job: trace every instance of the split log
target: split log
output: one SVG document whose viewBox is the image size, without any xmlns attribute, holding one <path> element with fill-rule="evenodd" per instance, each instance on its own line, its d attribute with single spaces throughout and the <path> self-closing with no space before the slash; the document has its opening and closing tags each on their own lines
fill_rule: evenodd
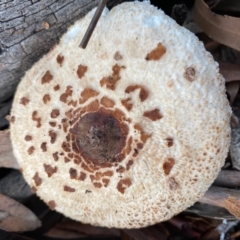
<svg viewBox="0 0 240 240">
<path fill-rule="evenodd" d="M 211 186 L 205 194 L 200 200 L 201 203 L 204 203 L 216 206 L 225 208 L 232 214 L 237 218 L 240 219 L 240 191 L 238 190 L 225 188 L 219 187 Z"/>
<path fill-rule="evenodd" d="M 40 59 L 43 55 L 49 51 L 54 44 L 56 44 L 61 36 L 73 22 L 82 17 L 93 8 L 97 6 L 99 0 L 71 0 L 67 1 L 61 0 L 17 0 L 13 1 L 9 0 L 2 0 L 0 3 L 0 74 L 0 104 L 12 97 L 15 91 L 17 85 L 24 74 L 25 71 L 31 67 L 33 63 Z M 125 0 L 108 0 L 108 7 L 112 7 L 117 4 Z"/>
<path fill-rule="evenodd" d="M 222 170 L 218 175 L 217 179 L 214 181 L 213 185 L 218 186 L 232 188 L 240 187 L 240 171 L 230 170 Z"/>
</svg>

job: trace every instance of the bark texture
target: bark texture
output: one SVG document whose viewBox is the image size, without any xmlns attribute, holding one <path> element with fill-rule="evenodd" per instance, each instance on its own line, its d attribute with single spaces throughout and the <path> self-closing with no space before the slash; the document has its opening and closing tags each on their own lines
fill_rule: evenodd
<svg viewBox="0 0 240 240">
<path fill-rule="evenodd" d="M 49 51 L 52 46 L 57 43 L 60 37 L 74 21 L 82 17 L 93 8 L 97 6 L 99 0 L 14 0 L 1 0 L 0 3 L 0 105 L 11 98 L 15 91 L 17 85 L 26 70 L 30 68 L 42 55 Z M 108 7 L 112 7 L 125 0 L 108 0 Z"/>
</svg>

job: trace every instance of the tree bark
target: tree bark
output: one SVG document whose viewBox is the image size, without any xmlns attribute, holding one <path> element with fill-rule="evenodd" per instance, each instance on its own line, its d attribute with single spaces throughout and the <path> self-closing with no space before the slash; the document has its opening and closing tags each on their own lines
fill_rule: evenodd
<svg viewBox="0 0 240 240">
<path fill-rule="evenodd" d="M 12 97 L 15 91 L 17 85 L 23 76 L 25 71 L 31 67 L 33 63 L 40 59 L 42 55 L 48 52 L 54 44 L 56 44 L 61 36 L 73 22 L 82 17 L 93 8 L 97 6 L 99 0 L 14 0 L 1 0 L 0 3 L 0 104 L 3 103 Z M 125 0 L 108 0 L 108 7 L 112 7 Z"/>
</svg>

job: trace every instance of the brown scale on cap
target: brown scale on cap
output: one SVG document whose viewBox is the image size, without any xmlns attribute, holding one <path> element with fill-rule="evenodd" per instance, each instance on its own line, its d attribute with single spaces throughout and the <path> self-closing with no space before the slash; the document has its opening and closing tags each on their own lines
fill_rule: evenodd
<svg viewBox="0 0 240 240">
<path fill-rule="evenodd" d="M 53 200 L 52 200 L 47 203 L 49 207 L 51 210 L 55 210 L 56 206 L 56 202 Z"/>
<path fill-rule="evenodd" d="M 125 178 L 127 179 L 122 179 L 118 182 L 117 186 L 117 190 L 121 193 L 124 194 L 127 188 L 131 186 L 132 184 L 132 182 L 130 178 Z"/>
<path fill-rule="evenodd" d="M 116 103 L 112 100 L 106 97 L 104 97 L 100 100 L 100 104 L 107 108 L 113 108 L 115 104 Z"/>
<path fill-rule="evenodd" d="M 123 58 L 119 51 L 117 51 L 116 53 L 115 51 L 114 58 L 116 61 L 123 59 Z"/>
<path fill-rule="evenodd" d="M 195 68 L 191 67 L 187 67 L 184 73 L 184 78 L 191 82 L 193 82 L 194 81 L 196 76 L 196 72 Z"/>
<path fill-rule="evenodd" d="M 49 125 L 52 127 L 56 127 L 57 123 L 55 122 L 49 122 Z"/>
<path fill-rule="evenodd" d="M 129 111 L 132 109 L 133 105 L 131 102 L 131 98 L 128 98 L 121 100 L 122 105 Z"/>
<path fill-rule="evenodd" d="M 41 127 L 41 118 L 36 116 L 38 115 L 38 112 L 37 111 L 33 111 L 32 116 L 32 120 L 37 122 L 37 123 L 36 127 L 39 128 Z"/>
<path fill-rule="evenodd" d="M 67 163 L 71 161 L 72 160 L 66 157 L 64 157 L 64 162 Z"/>
<path fill-rule="evenodd" d="M 80 80 L 83 76 L 84 77 L 85 74 L 88 68 L 89 67 L 80 64 L 78 67 L 77 72 L 77 74 Z"/>
<path fill-rule="evenodd" d="M 125 68 L 124 66 L 120 66 L 117 64 L 115 64 L 112 68 L 112 75 L 108 76 L 109 77 L 104 77 L 100 82 L 101 87 L 103 87 L 105 85 L 107 89 L 115 90 L 118 80 L 119 81 L 121 77 L 120 78 L 120 73 L 121 69 Z"/>
<path fill-rule="evenodd" d="M 132 149 L 132 141 L 133 143 L 132 137 L 130 137 L 127 142 L 126 149 L 125 147 L 124 153 L 127 155 L 129 155 Z"/>
<path fill-rule="evenodd" d="M 80 104 L 84 103 L 90 98 L 95 97 L 100 93 L 90 88 L 85 88 L 81 93 L 81 95 L 80 93 L 81 97 L 79 101 Z"/>
<path fill-rule="evenodd" d="M 166 175 L 170 175 L 169 174 L 175 163 L 175 160 L 172 158 L 168 158 L 167 161 L 164 162 L 163 167 L 164 172 Z"/>
<path fill-rule="evenodd" d="M 40 149 L 41 148 L 43 152 L 47 152 L 47 144 L 48 143 L 45 142 L 41 143 Z"/>
<path fill-rule="evenodd" d="M 85 180 L 87 176 L 86 173 L 82 172 L 80 172 L 80 175 L 78 179 L 81 181 L 84 181 Z"/>
<path fill-rule="evenodd" d="M 127 170 L 122 166 L 120 165 L 116 170 L 116 172 L 121 173 L 125 172 Z"/>
<path fill-rule="evenodd" d="M 70 178 L 73 179 L 77 179 L 78 173 L 77 175 L 77 170 L 73 168 L 70 168 L 69 170 Z"/>
<path fill-rule="evenodd" d="M 32 146 L 29 148 L 28 149 L 27 151 L 29 155 L 32 155 L 35 149 L 34 146 Z"/>
<path fill-rule="evenodd" d="M 134 127 L 136 130 L 140 132 L 141 136 L 141 140 L 143 143 L 147 143 L 146 142 L 151 136 L 151 134 L 149 134 L 145 133 L 143 129 L 139 124 L 135 124 Z"/>
<path fill-rule="evenodd" d="M 58 91 L 60 89 L 60 85 L 59 84 L 55 86 L 54 86 L 53 90 L 54 88 L 54 91 Z"/>
<path fill-rule="evenodd" d="M 172 147 L 174 145 L 174 141 L 173 138 L 168 137 L 167 139 L 166 137 L 166 143 L 167 147 Z"/>
<path fill-rule="evenodd" d="M 56 59 L 57 63 L 62 67 L 62 65 L 64 60 L 64 56 L 63 56 L 60 54 L 59 54 Z"/>
<path fill-rule="evenodd" d="M 139 149 L 134 148 L 134 153 L 132 155 L 133 157 L 137 157 L 138 153 L 139 153 L 138 150 Z"/>
<path fill-rule="evenodd" d="M 158 43 L 157 47 L 154 49 L 149 53 L 147 55 L 145 59 L 148 61 L 156 61 L 160 59 L 166 52 L 166 47 L 163 46 L 162 43 Z"/>
<path fill-rule="evenodd" d="M 52 130 L 49 131 L 50 141 L 53 145 L 54 144 L 56 140 L 57 136 L 57 134 Z"/>
<path fill-rule="evenodd" d="M 129 93 L 134 92 L 134 91 L 139 89 L 140 90 L 139 95 L 139 97 L 141 101 L 142 102 L 146 100 L 148 98 L 149 94 L 145 87 L 144 87 L 141 85 L 131 85 L 129 86 L 125 89 L 126 94 L 127 93 Z"/>
<path fill-rule="evenodd" d="M 159 110 L 160 109 L 155 109 L 153 110 L 144 112 L 143 116 L 148 118 L 153 121 L 155 121 L 159 120 L 163 117 Z"/>
<path fill-rule="evenodd" d="M 102 182 L 104 187 L 107 187 L 110 181 L 110 179 L 104 178 L 103 177 Z"/>
<path fill-rule="evenodd" d="M 90 178 L 93 184 L 99 183 L 98 188 L 101 188 L 102 187 L 103 179 L 105 179 L 105 180 L 105 184 L 106 186 L 106 182 L 110 183 L 110 179 L 109 178 L 113 176 L 114 172 L 113 174 L 113 171 L 109 171 L 111 170 L 104 172 L 96 172 L 95 175 L 90 175 Z M 109 181 L 107 181 L 106 180 L 109 180 Z"/>
<path fill-rule="evenodd" d="M 74 158 L 74 163 L 78 165 L 80 165 L 82 162 L 81 156 L 80 158 L 78 155 L 75 155 Z"/>
<path fill-rule="evenodd" d="M 24 97 L 23 96 L 20 100 L 20 104 L 24 105 L 24 106 L 28 105 L 28 104 L 30 101 L 28 98 Z"/>
<path fill-rule="evenodd" d="M 49 94 L 45 94 L 43 97 L 43 101 L 45 105 L 46 104 L 51 100 L 51 98 Z"/>
<path fill-rule="evenodd" d="M 71 101 L 67 104 L 70 106 L 76 107 L 77 105 L 77 101 Z"/>
<path fill-rule="evenodd" d="M 66 185 L 63 187 L 64 191 L 72 193 L 76 191 L 75 188 L 70 187 Z"/>
<path fill-rule="evenodd" d="M 26 140 L 24 141 L 31 141 L 32 140 L 32 136 L 28 135 L 26 135 L 24 139 Z"/>
<path fill-rule="evenodd" d="M 137 143 L 137 148 L 139 149 L 143 149 L 144 145 L 141 143 Z"/>
<path fill-rule="evenodd" d="M 50 177 L 55 173 L 57 172 L 57 167 L 55 166 L 56 167 L 52 167 L 52 166 L 48 164 L 44 164 L 43 167 L 44 165 L 44 169 L 48 176 L 49 177 Z"/>
<path fill-rule="evenodd" d="M 65 132 L 67 132 L 69 126 L 68 119 L 67 118 L 63 118 L 61 121 L 64 133 Z"/>
<path fill-rule="evenodd" d="M 97 100 L 92 101 L 88 106 L 87 104 L 87 106 L 82 108 L 82 113 L 91 112 L 97 111 L 100 105 L 99 101 Z"/>
<path fill-rule="evenodd" d="M 72 86 L 67 86 L 65 91 L 60 97 L 60 101 L 66 103 L 67 103 L 68 98 L 72 96 L 73 90 L 72 91 Z"/>
<path fill-rule="evenodd" d="M 73 114 L 72 113 L 73 109 L 68 110 L 70 111 L 65 112 L 65 116 L 69 119 L 72 119 L 73 118 Z"/>
<path fill-rule="evenodd" d="M 36 186 L 40 186 L 42 183 L 42 178 L 39 177 L 39 173 L 37 172 L 36 172 L 33 178 L 34 181 Z"/>
<path fill-rule="evenodd" d="M 53 77 L 51 73 L 49 72 L 51 71 L 47 71 L 42 78 L 41 81 L 42 84 L 50 83 L 51 80 L 52 82 Z"/>
<path fill-rule="evenodd" d="M 52 117 L 50 118 L 56 118 L 60 115 L 60 111 L 57 109 L 53 109 L 51 112 L 50 116 Z"/>
<path fill-rule="evenodd" d="M 98 182 L 93 182 L 94 187 L 99 188 L 103 187 L 102 186 L 102 184 Z"/>
<path fill-rule="evenodd" d="M 54 160 L 57 161 L 59 160 L 58 152 L 56 152 L 52 154 Z"/>
<path fill-rule="evenodd" d="M 86 171 L 90 173 L 93 173 L 94 171 L 95 170 L 91 169 L 89 165 L 83 162 L 81 164 L 81 168 Z"/>
<path fill-rule="evenodd" d="M 66 152 L 70 152 L 71 151 L 70 148 L 70 144 L 66 142 L 63 142 L 62 145 L 62 149 Z"/>
<path fill-rule="evenodd" d="M 134 163 L 134 161 L 133 160 L 129 160 L 127 164 L 126 165 L 126 170 L 129 170 L 130 168 Z"/>
<path fill-rule="evenodd" d="M 70 158 L 73 158 L 74 154 L 73 153 L 69 153 L 66 155 Z"/>
</svg>

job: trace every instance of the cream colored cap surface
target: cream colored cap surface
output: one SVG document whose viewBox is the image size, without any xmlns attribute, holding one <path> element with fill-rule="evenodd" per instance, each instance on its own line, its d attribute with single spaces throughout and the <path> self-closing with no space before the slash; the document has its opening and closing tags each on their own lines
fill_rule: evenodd
<svg viewBox="0 0 240 240">
<path fill-rule="evenodd" d="M 190 206 L 201 197 L 212 183 L 224 162 L 228 150 L 230 129 L 229 120 L 231 112 L 225 93 L 224 80 L 218 71 L 218 65 L 193 34 L 178 25 L 161 11 L 146 2 L 131 2 L 121 4 L 102 15 L 86 49 L 78 48 L 79 44 L 93 15 L 93 11 L 75 23 L 62 38 L 60 43 L 31 68 L 25 75 L 18 87 L 11 114 L 11 137 L 15 155 L 23 171 L 23 175 L 37 195 L 52 208 L 73 219 L 86 223 L 110 227 L 125 228 L 133 228 L 142 227 L 166 220 Z"/>
</svg>

